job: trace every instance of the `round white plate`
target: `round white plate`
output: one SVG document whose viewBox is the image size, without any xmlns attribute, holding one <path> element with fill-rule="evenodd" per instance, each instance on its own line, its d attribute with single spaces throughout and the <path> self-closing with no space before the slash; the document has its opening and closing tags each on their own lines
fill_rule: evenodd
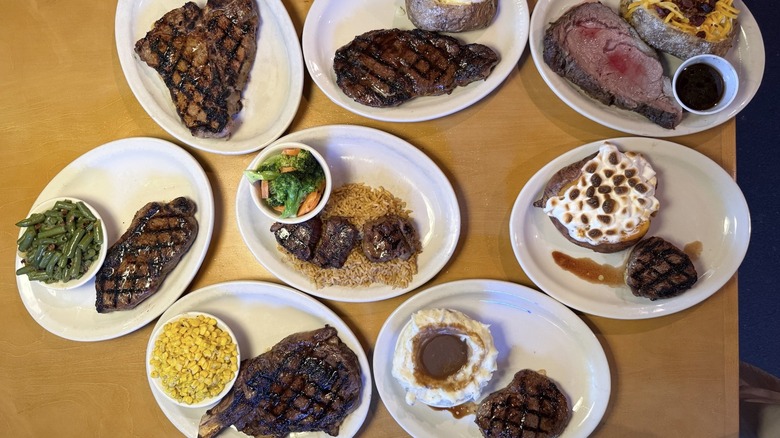
<svg viewBox="0 0 780 438">
<path fill-rule="evenodd" d="M 545 30 L 571 7 L 579 4 L 584 0 L 539 0 L 532 15 L 530 24 L 529 47 L 535 64 L 542 77 L 556 95 L 573 109 L 588 118 L 607 127 L 632 134 L 653 137 L 666 137 L 687 135 L 709 129 L 725 122 L 740 112 L 751 100 L 757 91 L 762 80 L 764 70 L 765 56 L 763 41 L 757 22 L 741 0 L 735 0 L 733 5 L 740 10 L 739 21 L 741 28 L 734 45 L 725 57 L 734 65 L 740 78 L 738 94 L 732 103 L 725 109 L 717 114 L 704 116 L 684 113 L 682 122 L 673 130 L 660 127 L 643 116 L 633 112 L 602 104 L 586 95 L 577 87 L 551 70 L 543 60 L 543 42 Z M 666 74 L 670 79 L 681 61 L 671 55 L 661 54 Z M 602 3 L 618 12 L 619 0 L 603 0 Z"/>
<path fill-rule="evenodd" d="M 315 0 L 305 20 L 302 38 L 303 51 L 306 66 L 315 83 L 333 102 L 352 112 L 372 119 L 393 122 L 410 122 L 434 119 L 457 112 L 477 102 L 498 87 L 517 65 L 528 39 L 529 10 L 526 0 L 500 0 L 497 15 L 492 24 L 487 28 L 469 32 L 448 34 L 465 43 L 478 43 L 488 46 L 499 54 L 500 60 L 489 77 L 484 81 L 477 81 L 465 87 L 458 87 L 449 95 L 441 96 L 419 97 L 392 108 L 374 108 L 358 103 L 343 93 L 336 83 L 333 61 L 336 50 L 353 40 L 356 36 L 372 30 L 396 28 L 407 30 L 415 28 L 405 14 L 405 0 Z"/>
<path fill-rule="evenodd" d="M 236 213 L 239 229 L 249 249 L 261 264 L 281 280 L 298 289 L 319 297 L 346 302 L 367 302 L 392 298 L 419 287 L 441 270 L 454 252 L 460 233 L 460 212 L 458 202 L 450 182 L 432 160 L 414 146 L 390 134 L 371 128 L 346 125 L 332 125 L 307 129 L 282 137 L 279 142 L 295 141 L 307 144 L 319 151 L 330 164 L 334 190 L 346 183 L 364 183 L 372 187 L 383 187 L 407 203 L 422 243 L 422 251 L 418 257 L 418 272 L 406 288 L 395 288 L 377 283 L 367 288 L 345 288 L 332 286 L 319 289 L 304 275 L 283 261 L 270 228 L 273 222 L 259 211 L 251 199 L 249 182 L 241 175 L 236 198 Z"/>
<path fill-rule="evenodd" d="M 442 284 L 418 293 L 398 307 L 385 322 L 377 338 L 373 360 L 375 380 L 381 399 L 395 420 L 413 437 L 481 437 L 472 415 L 457 419 L 448 411 L 435 410 L 421 403 L 410 406 L 405 403 L 405 392 L 392 375 L 392 360 L 398 336 L 415 311 L 427 308 L 449 308 L 458 310 L 475 319 L 489 325 L 498 351 L 497 370 L 483 392 L 481 398 L 508 385 L 515 373 L 523 369 L 542 370 L 558 384 L 567 397 L 573 412 L 562 438 L 587 437 L 597 426 L 609 403 L 611 384 L 609 366 L 601 344 L 586 324 L 567 308 L 543 294 L 521 285 L 502 281 L 475 279 Z"/>
<path fill-rule="evenodd" d="M 349 414 L 341 425 L 338 437 L 354 437 L 364 422 L 370 406 L 372 394 L 371 372 L 366 354 L 353 332 L 334 312 L 311 297 L 287 287 L 263 282 L 244 281 L 215 284 L 189 293 L 170 307 L 161 317 L 153 331 L 170 318 L 183 312 L 198 311 L 210 313 L 222 319 L 235 333 L 243 359 L 250 359 L 263 353 L 290 334 L 317 329 L 327 324 L 337 329 L 339 338 L 357 355 L 361 367 L 363 383 L 360 403 L 356 410 Z M 177 429 L 189 437 L 197 436 L 199 422 L 207 409 L 184 408 L 172 403 L 159 392 L 150 380 L 150 388 L 160 408 Z M 325 438 L 331 436 L 323 432 L 293 434 L 301 438 Z M 231 427 L 221 433 L 219 437 L 247 437 Z M 154 346 L 148 344 L 147 349 Z"/>
<path fill-rule="evenodd" d="M 167 132 L 189 146 L 209 152 L 220 154 L 243 154 L 258 150 L 275 140 L 284 132 L 292 121 L 300 104 L 303 87 L 303 62 L 298 37 L 292 22 L 281 0 L 257 0 L 259 11 L 259 25 L 256 57 L 246 86 L 242 96 L 243 109 L 238 113 L 232 135 L 229 139 L 204 139 L 193 136 L 177 114 L 168 90 L 158 73 L 141 60 L 134 52 L 135 43 L 146 35 L 156 21 L 169 11 L 181 7 L 185 0 L 119 0 L 116 13 L 115 36 L 120 64 L 130 87 L 139 102 L 149 115 Z M 197 4 L 202 7 L 207 2 L 198 0 Z"/>
<path fill-rule="evenodd" d="M 696 305 L 718 291 L 736 272 L 746 253 L 750 237 L 750 217 L 746 200 L 736 183 L 719 165 L 697 151 L 669 141 L 645 138 L 620 138 L 608 140 L 622 151 L 637 151 L 643 153 L 658 174 L 658 189 L 656 193 L 661 206 L 646 236 L 660 236 L 680 248 L 697 241 L 702 243 L 702 252 L 694 262 L 699 278 L 695 285 L 680 296 L 653 301 L 634 296 L 627 286 L 615 288 L 587 282 L 557 266 L 551 254 L 556 250 L 576 258 L 589 258 L 600 264 L 622 266 L 631 250 L 610 254 L 601 254 L 576 246 L 564 238 L 540 208 L 533 207 L 532 203 L 539 198 L 548 181 L 560 168 L 577 161 L 598 150 L 604 141 L 590 143 L 565 153 L 539 170 L 521 190 L 512 209 L 509 226 L 511 244 L 522 269 L 539 288 L 568 306 L 590 314 L 619 319 L 640 319 L 668 315 Z"/>
<path fill-rule="evenodd" d="M 96 341 L 114 338 L 126 334 L 144 326 L 165 311 L 184 291 L 197 272 L 209 247 L 214 223 L 214 202 L 211 186 L 205 173 L 196 160 L 182 148 L 162 140 L 150 138 L 128 138 L 107 143 L 90 151 L 73 161 L 57 174 L 41 193 L 34 204 L 58 196 L 71 196 L 83 199 L 96 208 L 101 215 L 107 227 L 106 243 L 110 245 L 117 241 L 130 224 L 135 213 L 147 203 L 153 201 L 169 201 L 179 196 L 189 197 L 197 204 L 196 218 L 199 224 L 199 232 L 191 248 L 165 280 L 160 289 L 134 309 L 100 314 L 95 309 L 96 293 L 93 279 L 78 288 L 65 291 L 50 290 L 37 282 L 30 282 L 26 276 L 17 276 L 16 281 L 23 303 L 32 317 L 45 329 L 63 338 L 80 341 Z M 16 255 L 16 268 L 21 266 L 20 258 Z"/>
</svg>

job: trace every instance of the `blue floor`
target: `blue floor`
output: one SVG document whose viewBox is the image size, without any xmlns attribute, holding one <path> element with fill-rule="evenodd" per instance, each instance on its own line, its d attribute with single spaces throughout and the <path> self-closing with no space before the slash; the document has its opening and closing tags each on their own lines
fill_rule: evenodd
<svg viewBox="0 0 780 438">
<path fill-rule="evenodd" d="M 737 181 L 745 195 L 751 212 L 752 234 L 750 245 L 745 259 L 739 270 L 739 331 L 741 360 L 754 365 L 776 376 L 780 376 L 780 188 L 780 16 L 775 1 L 747 1 L 746 5 L 759 23 L 765 45 L 766 63 L 762 84 L 753 100 L 737 117 Z"/>
</svg>

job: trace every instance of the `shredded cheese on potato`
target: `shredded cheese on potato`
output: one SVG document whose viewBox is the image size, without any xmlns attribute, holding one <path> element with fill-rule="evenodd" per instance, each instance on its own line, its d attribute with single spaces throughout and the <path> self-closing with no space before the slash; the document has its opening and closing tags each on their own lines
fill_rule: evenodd
<svg viewBox="0 0 780 438">
<path fill-rule="evenodd" d="M 629 16 L 639 7 L 643 7 L 649 11 L 655 13 L 653 6 L 661 7 L 670 12 L 664 17 L 664 22 L 682 31 L 692 35 L 699 35 L 700 31 L 704 33 L 704 40 L 711 42 L 717 42 L 726 38 L 731 33 L 734 23 L 740 11 L 733 6 L 733 0 L 718 0 L 713 11 L 707 14 L 703 23 L 699 26 L 694 26 L 689 23 L 689 19 L 682 13 L 677 5 L 673 1 L 655 0 L 638 0 L 628 5 L 628 12 Z"/>
</svg>

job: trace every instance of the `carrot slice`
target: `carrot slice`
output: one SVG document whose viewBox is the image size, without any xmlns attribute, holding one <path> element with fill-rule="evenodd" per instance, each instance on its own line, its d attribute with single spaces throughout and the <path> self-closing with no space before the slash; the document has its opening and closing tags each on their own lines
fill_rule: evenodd
<svg viewBox="0 0 780 438">
<path fill-rule="evenodd" d="M 311 192 L 305 197 L 300 206 L 297 213 L 297 216 L 301 216 L 306 214 L 311 211 L 316 207 L 320 200 L 322 196 L 322 190 L 316 190 Z"/>
<path fill-rule="evenodd" d="M 275 210 L 278 212 L 283 213 L 285 209 L 286 208 L 282 205 L 278 206 L 275 206 L 271 208 Z"/>
<path fill-rule="evenodd" d="M 300 152 L 301 148 L 284 148 L 281 153 L 282 155 L 293 156 L 297 156 Z"/>
<path fill-rule="evenodd" d="M 296 170 L 296 168 L 291 166 L 282 166 L 284 167 L 280 167 L 280 172 L 283 173 L 291 172 Z"/>
<path fill-rule="evenodd" d="M 269 198 L 270 194 L 269 184 L 267 180 L 261 180 L 260 183 L 260 195 L 261 199 L 265 199 Z"/>
</svg>

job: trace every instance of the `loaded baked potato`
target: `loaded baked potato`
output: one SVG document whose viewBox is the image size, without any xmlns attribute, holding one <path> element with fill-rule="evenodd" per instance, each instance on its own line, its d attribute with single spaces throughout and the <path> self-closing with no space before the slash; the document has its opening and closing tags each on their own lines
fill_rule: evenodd
<svg viewBox="0 0 780 438">
<path fill-rule="evenodd" d="M 446 32 L 461 32 L 484 28 L 490 25 L 496 13 L 498 0 L 406 0 L 406 6 L 407 16 L 417 28 L 429 31 Z"/>
<path fill-rule="evenodd" d="M 733 0 L 620 0 L 620 13 L 636 30 L 640 37 L 652 47 L 682 59 L 686 59 L 699 54 L 714 54 L 722 57 L 728 52 L 732 45 L 738 29 L 737 16 L 739 12 L 732 4 Z"/>
</svg>

